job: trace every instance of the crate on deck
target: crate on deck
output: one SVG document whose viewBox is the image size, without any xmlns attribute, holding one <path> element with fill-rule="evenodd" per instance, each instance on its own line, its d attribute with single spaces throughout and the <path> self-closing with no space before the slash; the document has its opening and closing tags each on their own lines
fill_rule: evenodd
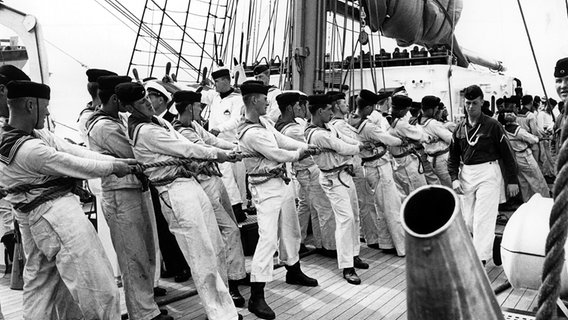
<svg viewBox="0 0 568 320">
<path fill-rule="evenodd" d="M 241 234 L 241 239 L 245 256 L 253 256 L 259 237 L 258 231 L 257 216 L 255 215 L 247 215 L 247 220 L 239 224 L 238 224 Z"/>
</svg>

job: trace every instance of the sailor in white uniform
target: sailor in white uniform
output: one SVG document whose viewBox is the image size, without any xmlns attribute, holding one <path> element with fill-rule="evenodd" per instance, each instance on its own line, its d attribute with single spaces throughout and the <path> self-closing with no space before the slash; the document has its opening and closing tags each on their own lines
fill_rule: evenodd
<svg viewBox="0 0 568 320">
<path fill-rule="evenodd" d="M 10 108 L 10 121 L 0 131 L 0 184 L 13 208 L 20 227 L 26 262 L 24 274 L 23 315 L 24 319 L 116 319 L 120 317 L 119 292 L 114 279 L 112 268 L 94 228 L 85 216 L 78 199 L 75 194 L 85 192 L 77 186 L 77 180 L 114 175 L 121 177 L 131 173 L 130 164 L 137 163 L 132 159 L 115 159 L 66 142 L 43 128 L 48 112 L 50 88 L 45 85 L 28 81 L 13 81 L 8 84 L 8 104 Z"/>
<path fill-rule="evenodd" d="M 242 122 L 244 111 L 242 96 L 231 87 L 231 77 L 228 69 L 219 69 L 211 74 L 215 82 L 215 90 L 202 91 L 202 103 L 207 105 L 202 112 L 203 118 L 207 123 L 208 130 L 214 135 L 224 140 L 235 144 L 237 140 L 236 134 L 238 125 Z M 233 210 L 238 221 L 241 221 L 246 218 L 242 210 L 242 205 L 246 199 L 245 170 L 241 161 L 236 163 L 223 163 L 219 164 L 223 182 L 229 195 Z"/>
<path fill-rule="evenodd" d="M 298 214 L 302 236 L 302 244 L 307 236 L 308 225 L 311 219 L 314 244 L 322 254 L 330 253 L 336 250 L 335 237 L 335 221 L 329 200 L 323 190 L 319 182 L 319 176 L 320 172 L 311 155 L 300 161 L 292 163 L 292 171 L 293 178 L 299 183 L 298 200 Z M 304 119 L 307 111 L 305 106 L 300 106 L 300 94 L 296 92 L 285 92 L 276 97 L 282 115 L 276 123 L 275 128 L 283 134 L 298 141 L 306 143 L 304 132 L 307 124 L 302 124 L 296 121 L 299 118 Z"/>
<path fill-rule="evenodd" d="M 374 202 L 378 216 L 377 220 L 367 222 L 376 225 L 379 237 L 378 242 L 379 248 L 386 252 L 397 254 L 401 257 L 405 255 L 404 231 L 400 221 L 400 210 L 402 202 L 394 181 L 392 166 L 392 159 L 386 150 L 387 146 L 397 146 L 402 144 L 402 140 L 389 134 L 383 129 L 371 122 L 367 118 L 374 110 L 374 104 L 382 98 L 367 90 L 362 90 L 356 100 L 356 109 L 357 117 L 352 119 L 350 124 L 355 128 L 358 138 L 361 142 L 373 144 L 376 148 L 361 151 L 360 156 L 364 169 L 366 181 L 370 186 L 374 196 Z"/>
<path fill-rule="evenodd" d="M 169 165 L 150 168 L 145 171 L 149 179 L 156 187 L 160 195 L 162 211 L 192 271 L 192 276 L 208 318 L 212 320 L 222 319 L 233 320 L 240 319 L 226 286 L 227 268 L 223 242 L 216 221 L 212 205 L 204 191 L 194 177 L 194 173 L 185 166 L 179 165 Z M 137 83 L 120 83 L 115 90 L 120 101 L 131 114 L 128 120 L 128 133 L 135 156 L 141 163 L 148 163 L 193 158 L 216 160 L 222 162 L 229 159 L 228 154 L 220 149 L 205 148 L 186 139 L 167 122 L 154 116 L 154 110 L 147 97 L 143 86 Z"/>
<path fill-rule="evenodd" d="M 255 80 L 263 82 L 263 84 L 269 87 L 267 95 L 267 99 L 269 104 L 265 117 L 276 123 L 278 119 L 281 115 L 278 104 L 275 98 L 283 92 L 275 86 L 270 85 L 270 70 L 269 66 L 265 65 L 258 65 L 252 70 L 255 76 Z"/>
<path fill-rule="evenodd" d="M 285 180 L 289 181 L 285 174 L 283 163 L 297 161 L 303 157 L 308 149 L 308 145 L 285 136 L 278 132 L 268 120 L 262 118 L 268 105 L 266 96 L 268 89 L 261 81 L 248 81 L 240 85 L 245 105 L 245 122 L 240 125 L 238 134 L 240 150 L 246 154 L 253 153 L 259 156 L 243 159 L 248 174 L 252 197 L 257 210 L 257 218 L 259 230 L 259 238 L 252 261 L 251 272 L 251 297 L 249 302 L 248 309 L 261 319 L 275 319 L 275 313 L 267 304 L 264 298 L 264 291 L 265 283 L 273 280 L 273 259 L 274 253 L 278 248 L 279 258 L 285 265 L 287 270 L 286 283 L 307 286 L 318 286 L 317 280 L 307 276 L 301 271 L 299 258 L 300 232 L 298 219 L 295 210 L 282 210 L 284 195 L 282 191 L 285 187 Z"/>
<path fill-rule="evenodd" d="M 236 307 L 244 307 L 245 300 L 240 293 L 238 287 L 238 282 L 246 277 L 245 260 L 241 239 L 241 234 L 234 215 L 226 189 L 219 176 L 216 163 L 203 163 L 197 178 L 210 200 L 214 210 L 216 219 L 224 242 L 227 256 L 229 291 Z M 235 150 L 237 145 L 219 138 L 208 132 L 200 125 L 202 106 L 201 101 L 201 94 L 196 92 L 183 90 L 174 93 L 173 98 L 180 120 L 175 120 L 172 125 L 186 138 L 194 143 L 204 146 L 226 150 L 230 152 Z"/>
<path fill-rule="evenodd" d="M 98 85 L 97 81 L 99 76 L 118 75 L 111 71 L 106 70 L 102 69 L 90 69 L 85 72 L 88 78 L 87 89 L 92 99 L 80 113 L 77 122 L 77 128 L 84 143 L 87 144 L 88 140 L 86 133 L 87 129 L 86 125 L 87 121 L 93 113 L 94 113 L 101 103 L 98 94 Z"/>
<path fill-rule="evenodd" d="M 343 270 L 343 276 L 348 283 L 357 285 L 362 282 L 356 273 L 354 267 L 366 269 L 370 266 L 359 258 L 360 247 L 358 214 L 359 208 L 357 196 L 353 179 L 353 157 L 366 147 L 357 140 L 353 140 L 341 134 L 332 126 L 327 126 L 333 115 L 331 104 L 331 99 L 329 95 L 313 95 L 308 97 L 310 111 L 312 118 L 311 124 L 306 128 L 305 135 L 307 143 L 320 147 L 332 149 L 336 152 L 325 152 L 313 157 L 320 170 L 320 183 L 331 203 L 336 223 L 335 240 L 336 238 L 338 266 Z M 354 141 L 356 143 L 349 143 L 345 140 Z"/>
<path fill-rule="evenodd" d="M 172 316 L 162 315 L 155 302 L 153 290 L 156 264 L 156 257 L 152 223 L 150 219 L 154 214 L 151 204 L 151 197 L 146 184 L 144 192 L 142 184 L 133 173 L 121 178 L 110 176 L 101 179 L 102 195 L 102 209 L 110 230 L 113 246 L 116 251 L 124 286 L 127 310 L 130 318 L 137 319 L 170 320 Z M 126 126 L 119 117 L 119 111 L 126 112 L 119 103 L 114 91 L 116 85 L 120 83 L 128 83 L 133 80 L 127 76 L 102 76 L 98 78 L 99 90 L 99 95 L 102 105 L 90 118 L 87 122 L 87 134 L 89 141 L 89 148 L 94 151 L 103 154 L 111 155 L 118 158 L 135 158 L 126 133 Z"/>
<path fill-rule="evenodd" d="M 419 121 L 419 125 L 423 128 L 424 132 L 429 136 L 428 142 L 423 143 L 425 152 L 428 156 L 434 172 L 443 186 L 451 187 L 451 179 L 448 171 L 447 164 L 449 152 L 449 147 L 452 137 L 452 132 L 441 122 L 436 119 L 435 118 L 440 102 L 440 98 L 430 95 L 423 97 L 421 103 L 423 114 Z"/>
</svg>

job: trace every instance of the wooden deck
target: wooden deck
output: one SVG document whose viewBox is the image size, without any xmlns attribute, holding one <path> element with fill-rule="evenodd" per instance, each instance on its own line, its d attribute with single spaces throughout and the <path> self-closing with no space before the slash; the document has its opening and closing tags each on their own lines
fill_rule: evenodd
<svg viewBox="0 0 568 320">
<path fill-rule="evenodd" d="M 275 269 L 275 280 L 267 285 L 266 296 L 267 301 L 277 314 L 277 319 L 327 319 L 406 319 L 405 259 L 383 253 L 377 250 L 371 249 L 362 244 L 361 257 L 370 263 L 370 269 L 357 271 L 362 280 L 362 284 L 358 286 L 348 284 L 342 279 L 341 272 L 337 267 L 336 260 L 316 254 L 312 254 L 302 259 L 302 268 L 309 275 L 318 279 L 320 286 L 313 288 L 293 286 L 285 283 L 285 268 Z M 534 310 L 537 302 L 535 290 L 508 289 L 496 296 L 502 307 L 528 311 Z M 22 291 L 9 290 L 9 277 L 5 277 L 0 280 L 0 302 L 5 319 L 21 319 Z M 206 319 L 199 297 L 195 295 L 164 306 L 175 319 Z M 191 280 L 181 284 L 176 283 L 169 279 L 161 279 L 161 285 L 169 289 L 168 297 L 191 295 L 195 289 Z M 502 267 L 497 267 L 490 261 L 486 267 L 489 278 L 494 288 L 506 281 Z M 239 310 L 245 319 L 258 319 L 244 308 Z M 241 292 L 248 300 L 250 288 L 246 286 L 240 286 Z M 126 312 L 122 295 L 122 312 Z M 251 257 L 247 257 L 248 263 Z"/>
</svg>

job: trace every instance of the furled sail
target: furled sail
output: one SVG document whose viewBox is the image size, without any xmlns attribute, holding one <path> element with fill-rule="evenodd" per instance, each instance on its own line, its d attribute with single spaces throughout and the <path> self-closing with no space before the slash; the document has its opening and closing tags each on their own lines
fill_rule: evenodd
<svg viewBox="0 0 568 320">
<path fill-rule="evenodd" d="M 396 39 L 399 46 L 407 46 L 415 44 L 431 47 L 438 45 L 445 45 L 449 48 L 453 46 L 453 52 L 458 60 L 458 65 L 467 67 L 468 61 L 461 51 L 453 34 L 454 28 L 459 19 L 463 5 L 462 0 L 362 0 L 361 3 L 365 10 L 369 27 L 374 32 L 381 31 L 384 36 Z"/>
</svg>

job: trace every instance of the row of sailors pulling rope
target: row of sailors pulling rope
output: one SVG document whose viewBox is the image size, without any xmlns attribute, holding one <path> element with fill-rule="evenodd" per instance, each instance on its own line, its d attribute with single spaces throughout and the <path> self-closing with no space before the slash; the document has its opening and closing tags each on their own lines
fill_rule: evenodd
<svg viewBox="0 0 568 320">
<path fill-rule="evenodd" d="M 46 202 L 50 201 L 69 193 L 75 194 L 82 198 L 88 198 L 89 191 L 83 188 L 83 180 L 69 177 L 61 177 L 39 184 L 32 184 L 20 185 L 9 188 L 0 188 L 0 200 L 10 194 L 17 194 L 26 193 L 30 191 L 42 189 L 41 193 L 31 201 L 26 203 L 17 203 L 13 208 L 25 213 L 29 212 Z M 143 172 L 149 168 L 169 166 L 176 166 L 182 169 L 174 176 L 156 181 L 151 181 L 153 185 L 159 186 L 168 184 L 181 177 L 192 178 L 198 179 L 198 175 L 215 176 L 221 176 L 215 160 L 207 159 L 174 159 L 170 160 L 162 161 L 146 164 L 139 164 L 132 167 L 132 173 L 136 175 L 141 182 L 144 190 L 147 190 L 149 181 Z M 249 176 L 254 177 L 265 177 L 267 178 L 252 184 L 261 184 L 273 178 L 282 178 L 287 185 L 291 179 L 287 177 L 285 168 L 282 166 L 265 173 L 250 173 Z M 237 152 L 230 155 L 230 161 L 239 161 L 245 158 L 264 158 L 261 154 L 255 153 L 243 154 Z M 335 152 L 335 150 L 326 148 L 316 147 L 311 147 L 304 153 L 304 158 L 310 156 L 319 154 L 325 152 Z M 383 145 L 368 145 L 367 149 L 375 149 L 380 148 L 378 153 L 371 158 L 376 159 L 381 157 L 387 152 Z M 352 166 L 347 165 L 329 170 L 338 173 L 344 170 L 353 175 Z"/>
</svg>

